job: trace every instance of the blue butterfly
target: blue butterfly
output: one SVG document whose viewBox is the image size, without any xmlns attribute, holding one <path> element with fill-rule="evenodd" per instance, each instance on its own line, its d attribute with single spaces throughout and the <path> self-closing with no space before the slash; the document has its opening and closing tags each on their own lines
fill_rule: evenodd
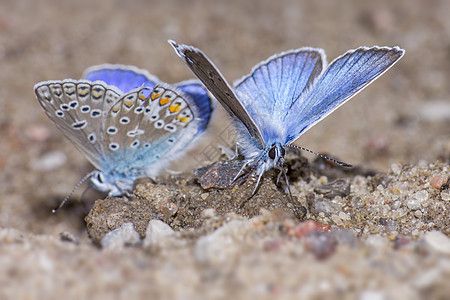
<svg viewBox="0 0 450 300">
<path fill-rule="evenodd" d="M 178 44 L 169 40 L 177 53 L 230 114 L 237 129 L 239 150 L 245 158 L 245 163 L 235 179 L 242 175 L 245 168 L 255 169 L 258 179 L 253 194 L 256 190 L 264 173 L 273 168 L 280 169 L 280 174 L 285 172 L 283 166 L 286 147 L 294 147 L 314 153 L 310 150 L 292 145 L 297 138 L 348 100 L 381 75 L 404 55 L 404 50 L 397 47 L 362 47 L 349 51 L 337 58 L 327 66 L 326 58 L 323 49 L 305 47 L 277 54 L 255 66 L 250 74 L 237 81 L 233 90 L 215 66 L 202 51 L 192 46 Z M 350 166 L 332 159 L 343 166 Z"/>
<path fill-rule="evenodd" d="M 206 90 L 198 80 L 185 81 L 172 85 L 163 82 L 146 71 L 130 66 L 104 64 L 86 69 L 83 80 L 68 79 L 42 82 L 35 85 L 34 89 L 36 97 L 47 115 L 63 133 L 87 158 L 98 169 L 87 176 L 98 190 L 108 192 L 110 196 L 119 196 L 132 190 L 134 180 L 140 177 L 155 177 L 173 160 L 185 152 L 188 145 L 205 130 L 210 120 L 212 112 L 211 101 Z"/>
</svg>

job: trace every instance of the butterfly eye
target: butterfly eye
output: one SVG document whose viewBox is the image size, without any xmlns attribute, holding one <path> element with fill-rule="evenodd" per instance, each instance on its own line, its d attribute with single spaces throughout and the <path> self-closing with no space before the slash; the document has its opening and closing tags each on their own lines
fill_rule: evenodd
<svg viewBox="0 0 450 300">
<path fill-rule="evenodd" d="M 103 183 L 104 181 L 104 179 L 102 173 L 98 173 L 97 176 L 97 178 L 98 182 Z"/>
<path fill-rule="evenodd" d="M 271 147 L 268 154 L 269 158 L 273 159 L 271 160 L 275 159 L 276 153 L 275 147 L 273 147 L 275 146 Z"/>
</svg>

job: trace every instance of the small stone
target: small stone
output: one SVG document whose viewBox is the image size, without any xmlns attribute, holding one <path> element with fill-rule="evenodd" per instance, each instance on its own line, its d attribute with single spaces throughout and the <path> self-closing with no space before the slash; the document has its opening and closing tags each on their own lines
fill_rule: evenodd
<svg viewBox="0 0 450 300">
<path fill-rule="evenodd" d="M 414 216 L 417 218 L 421 218 L 422 216 L 422 212 L 419 210 L 417 210 L 414 212 Z"/>
<path fill-rule="evenodd" d="M 346 244 L 352 247 L 356 247 L 358 244 L 358 240 L 355 235 L 355 234 L 352 230 L 346 229 L 336 228 L 334 228 L 330 230 L 330 232 L 336 239 L 339 244 Z"/>
<path fill-rule="evenodd" d="M 59 235 L 61 240 L 66 242 L 70 242 L 76 244 L 80 243 L 79 242 L 79 239 L 74 234 L 67 232 L 61 232 Z"/>
<path fill-rule="evenodd" d="M 118 250 L 116 249 L 122 249 L 126 246 L 130 246 L 137 245 L 140 241 L 139 234 L 135 231 L 133 223 L 124 223 L 122 226 L 106 234 L 102 240 L 101 239 L 101 244 L 103 248 Z"/>
<path fill-rule="evenodd" d="M 391 169 L 394 174 L 398 175 L 400 174 L 402 169 L 401 164 L 397 163 L 395 163 L 391 165 Z"/>
<path fill-rule="evenodd" d="M 161 205 L 161 211 L 166 219 L 167 218 L 174 216 L 178 211 L 178 207 L 175 203 L 171 202 L 168 201 Z"/>
<path fill-rule="evenodd" d="M 249 222 L 237 220 L 233 220 L 211 233 L 198 239 L 195 245 L 194 252 L 195 260 L 199 263 L 210 263 L 216 265 L 222 265 L 230 261 L 231 258 L 236 256 L 239 252 L 242 246 L 241 246 L 245 238 L 245 233 L 254 228 L 252 222 Z"/>
<path fill-rule="evenodd" d="M 446 183 L 448 181 L 448 177 L 446 174 L 442 173 L 435 175 L 430 181 L 430 183 L 434 188 L 439 189 L 440 189 L 442 185 Z"/>
<path fill-rule="evenodd" d="M 297 226 L 289 228 L 287 232 L 288 235 L 298 237 L 296 238 L 301 238 L 308 235 L 310 233 L 314 231 L 327 231 L 331 229 L 331 225 L 319 223 L 312 220 L 307 220 L 309 221 L 302 222 L 297 225 Z"/>
<path fill-rule="evenodd" d="M 424 237 L 425 242 L 433 249 L 439 252 L 445 253 L 446 255 L 450 254 L 450 239 L 446 235 L 439 231 L 430 231 L 432 232 L 427 232 Z"/>
<path fill-rule="evenodd" d="M 450 201 L 450 192 L 441 192 L 441 194 L 440 195 L 442 200 L 446 201 Z"/>
<path fill-rule="evenodd" d="M 321 185 L 314 188 L 314 192 L 324 195 L 324 197 L 331 199 L 332 199 L 337 196 L 339 196 L 344 197 L 349 195 L 350 191 L 350 183 L 347 181 L 343 179 L 338 179 L 333 181 L 326 184 Z"/>
<path fill-rule="evenodd" d="M 425 190 L 421 190 L 423 191 L 419 191 L 415 193 L 413 197 L 420 202 L 424 202 L 425 201 L 428 199 L 428 192 Z"/>
<path fill-rule="evenodd" d="M 329 199 L 320 197 L 310 197 L 308 204 L 310 209 L 312 213 L 316 214 L 323 213 L 338 213 L 343 208 L 339 204 Z"/>
<path fill-rule="evenodd" d="M 334 223 L 338 226 L 344 226 L 344 222 L 343 221 L 339 216 L 340 215 L 331 215 L 331 218 Z"/>
<path fill-rule="evenodd" d="M 239 185 L 247 180 L 251 172 L 246 173 L 233 182 L 234 179 L 241 169 L 245 161 L 241 160 L 230 160 L 228 161 L 219 161 L 212 164 L 206 167 L 195 170 L 194 174 L 198 177 L 198 180 L 201 186 L 205 189 L 216 188 L 223 189 L 228 187 L 233 184 Z"/>
<path fill-rule="evenodd" d="M 387 222 L 386 226 L 386 230 L 389 232 L 392 232 L 397 231 L 398 227 L 397 222 L 391 219 L 390 218 Z"/>
<path fill-rule="evenodd" d="M 339 216 L 342 220 L 349 221 L 351 219 L 349 215 L 344 212 L 341 211 L 339 214 Z"/>
<path fill-rule="evenodd" d="M 162 221 L 158 220 L 151 220 L 147 228 L 146 232 L 146 236 L 144 240 L 144 247 L 147 247 L 161 243 L 162 241 L 168 237 L 172 236 L 174 234 L 174 230 L 166 223 Z"/>
<path fill-rule="evenodd" d="M 406 203 L 407 207 L 412 210 L 416 210 L 420 208 L 420 202 L 418 200 L 414 199 L 409 199 L 411 200 L 407 200 Z"/>
<path fill-rule="evenodd" d="M 306 237 L 305 246 L 307 250 L 314 254 L 317 259 L 322 260 L 327 258 L 333 254 L 336 250 L 337 242 L 336 238 L 328 232 L 313 231 Z"/>
<path fill-rule="evenodd" d="M 210 193 L 203 193 L 200 195 L 203 200 L 206 200 L 208 198 L 209 194 Z"/>
</svg>

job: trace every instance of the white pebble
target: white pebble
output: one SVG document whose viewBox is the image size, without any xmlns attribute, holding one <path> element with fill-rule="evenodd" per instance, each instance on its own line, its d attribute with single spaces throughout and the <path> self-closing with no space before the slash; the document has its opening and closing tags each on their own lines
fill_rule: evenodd
<svg viewBox="0 0 450 300">
<path fill-rule="evenodd" d="M 128 245 L 135 245 L 139 243 L 140 239 L 139 234 L 135 231 L 133 223 L 124 223 L 122 226 L 106 234 L 102 240 L 101 239 L 101 244 L 103 248 L 112 249 L 122 249 Z"/>
<path fill-rule="evenodd" d="M 240 251 L 240 245 L 245 237 L 245 232 L 254 227 L 251 222 L 237 220 L 233 220 L 212 233 L 198 239 L 194 249 L 194 255 L 197 262 L 202 263 L 210 263 L 220 265 L 230 260 L 230 258 L 235 257 L 236 253 Z"/>
<path fill-rule="evenodd" d="M 151 220 L 147 228 L 146 232 L 146 236 L 144 240 L 144 247 L 148 247 L 152 245 L 156 245 L 161 243 L 162 241 L 168 237 L 172 236 L 174 234 L 174 230 L 166 223 L 160 220 Z"/>
<path fill-rule="evenodd" d="M 416 210 L 420 208 L 420 201 L 419 201 L 415 199 L 410 199 L 406 201 L 406 204 L 408 208 L 412 210 Z"/>
<path fill-rule="evenodd" d="M 441 195 L 441 199 L 445 201 L 450 201 L 450 192 L 442 192 Z"/>
<path fill-rule="evenodd" d="M 419 191 L 414 194 L 414 198 L 419 201 L 422 202 L 426 201 L 428 198 L 428 192 L 425 190 L 421 190 L 423 191 Z"/>
<path fill-rule="evenodd" d="M 400 163 L 395 163 L 391 165 L 391 169 L 393 173 L 397 175 L 400 174 L 401 170 L 402 170 L 401 165 Z"/>
</svg>

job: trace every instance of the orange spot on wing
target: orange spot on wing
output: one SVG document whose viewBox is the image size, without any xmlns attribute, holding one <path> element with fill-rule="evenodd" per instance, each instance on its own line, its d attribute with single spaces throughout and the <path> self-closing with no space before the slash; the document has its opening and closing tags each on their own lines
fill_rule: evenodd
<svg viewBox="0 0 450 300">
<path fill-rule="evenodd" d="M 120 106 L 114 106 L 112 109 L 113 112 L 116 113 L 120 110 Z"/>
<path fill-rule="evenodd" d="M 154 99 L 161 97 L 161 94 L 157 93 L 152 93 L 150 96 L 152 100 L 156 100 Z"/>
<path fill-rule="evenodd" d="M 165 98 L 161 98 L 159 102 L 161 106 L 163 106 L 171 101 L 169 100 L 171 99 Z"/>
<path fill-rule="evenodd" d="M 186 123 L 188 122 L 192 119 L 188 117 L 177 116 L 176 119 L 179 120 L 181 121 L 179 122 Z"/>
<path fill-rule="evenodd" d="M 124 105 L 129 108 L 131 108 L 133 106 L 134 102 L 134 100 L 130 100 L 126 99 L 124 101 Z"/>
<path fill-rule="evenodd" d="M 169 108 L 170 112 L 172 113 L 180 111 L 181 109 L 180 105 L 176 104 L 175 105 L 171 105 Z"/>
</svg>

